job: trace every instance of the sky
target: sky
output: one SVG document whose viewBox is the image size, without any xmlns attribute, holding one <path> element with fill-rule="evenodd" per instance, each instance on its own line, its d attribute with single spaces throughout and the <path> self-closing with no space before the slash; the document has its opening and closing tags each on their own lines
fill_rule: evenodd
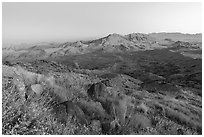
<svg viewBox="0 0 204 137">
<path fill-rule="evenodd" d="M 43 42 L 59 42 L 83 40 L 88 40 L 103 37 L 109 34 L 116 33 L 124 35 L 126 34 L 133 33 L 171 32 L 194 33 L 202 33 L 202 18 L 201 3 L 192 3 L 188 2 L 184 3 L 166 3 L 153 3 L 147 2 L 143 3 L 139 2 L 129 3 L 59 3 L 9 3 L 4 2 L 2 8 L 2 27 L 3 43 L 11 44 L 20 43 Z"/>
</svg>

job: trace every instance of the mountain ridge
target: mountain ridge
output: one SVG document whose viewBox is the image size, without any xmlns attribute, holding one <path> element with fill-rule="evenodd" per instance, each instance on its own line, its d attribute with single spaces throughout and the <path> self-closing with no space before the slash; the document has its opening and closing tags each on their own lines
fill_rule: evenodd
<svg viewBox="0 0 204 137">
<path fill-rule="evenodd" d="M 62 44 L 63 43 L 67 43 L 65 42 L 55 42 L 51 41 L 53 42 L 38 42 L 34 43 L 36 42 L 32 43 L 21 43 L 17 44 L 11 43 L 3 43 L 2 46 L 4 48 L 9 48 L 11 47 L 22 46 L 20 45 L 25 46 L 32 46 L 40 44 L 44 44 L 53 43 L 53 44 L 58 43 Z M 139 31 L 138 34 L 152 35 L 153 34 L 168 34 L 166 35 L 171 34 L 177 34 L 186 35 L 190 35 L 192 36 L 197 35 L 201 37 L 202 39 L 202 33 L 190 33 L 174 32 L 157 32 L 145 33 L 141 33 Z M 79 40 L 74 40 L 74 42 L 79 41 L 92 41 L 103 38 L 107 37 L 107 36 L 112 34 L 108 34 L 105 36 L 100 37 L 102 38 L 97 38 L 89 40 L 83 40 L 77 39 Z M 127 35 L 136 33 L 138 32 L 133 32 L 133 33 L 124 34 L 124 36 Z M 118 34 L 116 33 L 111 33 L 114 34 Z"/>
<path fill-rule="evenodd" d="M 84 41 L 82 40 L 73 42 L 55 43 L 54 42 L 50 43 L 45 43 L 45 42 L 32 45 L 31 45 L 27 47 L 25 43 L 23 47 L 18 48 L 14 46 L 5 48 L 5 47 L 2 48 L 3 52 L 3 59 L 12 59 L 35 58 L 40 58 L 53 57 L 71 55 L 76 55 L 89 53 L 97 51 L 106 52 L 104 53 L 121 52 L 135 51 L 146 50 L 150 50 L 166 48 L 173 45 L 177 45 L 178 41 L 184 42 L 183 46 L 184 45 L 187 44 L 189 48 L 194 47 L 193 45 L 198 45 L 195 47 L 202 48 L 202 34 L 193 34 L 171 33 L 151 33 L 147 34 L 141 33 L 131 33 L 126 35 L 122 35 L 115 33 L 113 33 L 98 39 Z M 42 55 L 33 53 L 33 55 L 31 51 L 33 50 L 33 52 L 42 50 L 41 51 Z"/>
</svg>

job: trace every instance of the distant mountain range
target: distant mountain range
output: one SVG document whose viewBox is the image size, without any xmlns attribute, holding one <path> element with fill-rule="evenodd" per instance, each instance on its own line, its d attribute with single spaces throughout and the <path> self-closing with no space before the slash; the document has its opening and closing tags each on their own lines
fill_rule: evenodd
<svg viewBox="0 0 204 137">
<path fill-rule="evenodd" d="M 38 59 L 50 57 L 54 57 L 70 55 L 75 55 L 89 53 L 98 51 L 105 52 L 125 52 L 132 51 L 149 50 L 165 48 L 172 47 L 181 47 L 198 49 L 202 49 L 202 34 L 193 34 L 171 33 L 152 33 L 148 34 L 136 33 L 125 35 L 116 34 L 114 33 L 102 38 L 94 40 L 85 41 L 81 41 L 61 43 L 39 43 L 35 45 L 28 45 L 24 44 L 20 46 L 11 46 L 3 47 L 3 60 L 24 59 L 34 59 L 32 58 Z"/>
</svg>

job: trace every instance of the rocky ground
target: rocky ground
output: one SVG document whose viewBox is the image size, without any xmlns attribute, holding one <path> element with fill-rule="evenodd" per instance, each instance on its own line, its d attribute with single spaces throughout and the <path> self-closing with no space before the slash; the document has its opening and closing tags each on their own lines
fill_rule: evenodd
<svg viewBox="0 0 204 137">
<path fill-rule="evenodd" d="M 166 79 L 166 75 L 158 75 L 160 72 L 145 72 L 144 76 L 141 70 L 140 76 L 132 71 L 124 73 L 110 73 L 115 68 L 103 69 L 98 69 L 72 68 L 62 64 L 53 61 L 37 60 L 38 61 L 28 63 L 24 62 L 14 63 L 4 62 L 2 69 L 2 132 L 4 135 L 19 134 L 45 135 L 49 134 L 54 135 L 80 134 L 97 135 L 105 134 L 134 135 L 155 135 L 159 134 L 182 135 L 192 135 L 202 134 L 202 94 L 199 94 L 190 88 L 180 85 L 172 86 L 172 80 Z"/>
</svg>

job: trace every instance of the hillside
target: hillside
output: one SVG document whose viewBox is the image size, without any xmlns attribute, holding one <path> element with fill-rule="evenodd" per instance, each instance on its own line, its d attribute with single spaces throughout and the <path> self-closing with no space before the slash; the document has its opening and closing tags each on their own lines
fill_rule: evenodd
<svg viewBox="0 0 204 137">
<path fill-rule="evenodd" d="M 199 38 L 200 34 L 193 35 L 187 34 L 168 34 L 164 33 L 150 34 L 133 33 L 124 36 L 117 34 L 111 34 L 105 37 L 99 39 L 88 41 L 81 41 L 52 44 L 35 45 L 18 49 L 14 48 L 3 48 L 2 85 L 2 134 L 5 135 L 202 135 L 202 42 Z"/>
</svg>

